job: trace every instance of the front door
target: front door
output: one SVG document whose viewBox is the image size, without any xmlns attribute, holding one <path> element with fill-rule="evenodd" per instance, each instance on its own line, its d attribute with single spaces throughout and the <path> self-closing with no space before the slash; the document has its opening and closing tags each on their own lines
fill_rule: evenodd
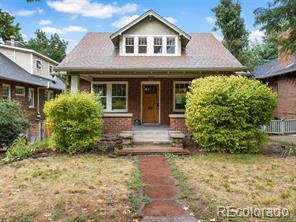
<svg viewBox="0 0 296 222">
<path fill-rule="evenodd" d="M 159 85 L 157 84 L 145 84 L 143 85 L 142 86 L 142 122 L 145 123 L 159 123 Z"/>
</svg>

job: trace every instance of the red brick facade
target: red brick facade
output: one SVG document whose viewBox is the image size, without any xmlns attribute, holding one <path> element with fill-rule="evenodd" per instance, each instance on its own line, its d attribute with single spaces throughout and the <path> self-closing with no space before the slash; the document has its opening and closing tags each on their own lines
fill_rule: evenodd
<svg viewBox="0 0 296 222">
<path fill-rule="evenodd" d="M 270 80 L 269 82 L 272 83 L 276 83 L 277 85 L 277 89 L 278 99 L 277 108 L 275 114 L 276 117 L 281 118 L 296 118 L 296 73 L 291 73 L 291 74 L 278 77 L 278 78 Z"/>
<path fill-rule="evenodd" d="M 133 124 L 132 117 L 103 117 L 104 124 L 103 125 L 103 132 L 106 134 L 118 134 L 122 132 L 123 131 L 132 131 L 133 127 Z"/>
<path fill-rule="evenodd" d="M 185 117 L 174 117 L 172 114 L 170 117 L 170 130 L 173 131 L 179 131 L 185 134 L 189 133 L 188 132 L 185 121 Z"/>
<path fill-rule="evenodd" d="M 15 100 L 21 103 L 24 112 L 30 123 L 31 127 L 27 132 L 29 136 L 38 136 L 40 130 L 39 125 L 39 121 L 37 120 L 38 110 L 38 100 L 39 102 L 39 110 L 41 117 L 42 120 L 44 120 L 44 116 L 43 109 L 45 101 L 44 100 L 44 95 L 45 89 L 44 87 L 40 87 L 33 85 L 21 83 L 16 82 L 7 80 L 0 79 L 0 98 L 2 98 L 2 92 L 3 92 L 2 88 L 3 84 L 7 84 L 10 85 L 11 93 L 11 99 Z M 29 107 L 28 98 L 29 92 L 29 88 L 33 88 L 34 90 L 34 107 Z M 25 88 L 25 96 L 17 96 L 15 92 L 16 86 L 26 87 Z M 57 90 L 53 90 L 54 94 L 55 95 L 59 93 L 59 91 Z M 39 92 L 39 101 L 38 98 L 38 90 Z"/>
</svg>

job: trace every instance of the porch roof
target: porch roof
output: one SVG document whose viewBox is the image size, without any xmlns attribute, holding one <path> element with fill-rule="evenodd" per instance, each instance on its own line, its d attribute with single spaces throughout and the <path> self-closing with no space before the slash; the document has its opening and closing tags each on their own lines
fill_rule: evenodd
<svg viewBox="0 0 296 222">
<path fill-rule="evenodd" d="M 96 33 L 92 32 L 86 34 L 80 42 L 74 49 L 60 64 L 56 69 L 58 71 L 90 71 L 94 72 L 111 71 L 234 71 L 239 71 L 247 69 L 245 66 L 241 65 L 239 61 L 210 33 L 190 33 L 191 38 L 185 49 L 182 50 L 182 56 L 119 56 L 118 48 L 115 48 L 110 38 L 111 33 Z"/>
</svg>

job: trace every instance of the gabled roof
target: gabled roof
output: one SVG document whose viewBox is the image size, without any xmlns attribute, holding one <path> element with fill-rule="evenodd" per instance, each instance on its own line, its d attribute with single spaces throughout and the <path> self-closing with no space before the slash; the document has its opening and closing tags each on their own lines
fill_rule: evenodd
<svg viewBox="0 0 296 222">
<path fill-rule="evenodd" d="M 1 53 L 0 54 L 0 78 L 23 83 L 35 85 L 47 88 L 62 90 L 65 89 L 65 85 L 61 80 L 57 78 L 54 81 L 50 79 L 45 78 L 35 75 L 29 73 L 11 60 Z"/>
<path fill-rule="evenodd" d="M 56 69 L 62 71 L 93 71 L 98 73 L 106 71 L 129 71 L 131 74 L 136 71 L 149 71 L 179 71 L 183 72 L 188 71 L 239 71 L 247 69 L 243 65 L 210 33 L 191 33 L 192 37 L 185 49 L 182 52 L 181 56 L 119 56 L 118 49 L 114 47 L 109 37 L 111 33 L 87 33 L 74 49 L 60 64 Z"/>
<path fill-rule="evenodd" d="M 173 24 L 164 18 L 154 11 L 150 9 L 151 10 L 149 10 L 134 20 L 120 29 L 114 33 L 111 34 L 110 37 L 113 43 L 116 45 L 117 40 L 122 33 L 123 33 L 143 20 L 148 17 L 150 17 L 152 16 L 158 20 L 162 23 L 176 32 L 183 38 L 186 40 L 186 42 L 185 46 L 191 38 L 191 36 Z"/>
<path fill-rule="evenodd" d="M 263 64 L 256 67 L 252 73 L 255 78 L 261 79 L 268 78 L 280 75 L 286 74 L 292 72 L 296 72 L 296 55 L 294 55 L 293 61 L 294 61 L 293 63 L 285 67 L 279 67 L 278 64 L 278 59 L 273 59 Z"/>
</svg>

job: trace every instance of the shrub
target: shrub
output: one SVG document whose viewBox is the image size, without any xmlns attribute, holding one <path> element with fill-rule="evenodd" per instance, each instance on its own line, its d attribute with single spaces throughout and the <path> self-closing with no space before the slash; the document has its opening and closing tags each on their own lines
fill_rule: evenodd
<svg viewBox="0 0 296 222">
<path fill-rule="evenodd" d="M 29 124 L 25 116 L 23 110 L 22 112 L 21 104 L 17 102 L 12 100 L 8 100 L 0 99 L 0 144 L 3 143 L 10 145 L 18 136 L 18 134 L 22 133 L 25 129 L 29 127 Z"/>
<path fill-rule="evenodd" d="M 26 139 L 22 137 L 19 137 L 13 141 L 13 143 L 8 149 L 5 154 L 4 163 L 7 163 L 24 159 L 30 157 L 32 154 L 32 150 L 30 145 L 28 145 Z"/>
<path fill-rule="evenodd" d="M 73 154 L 82 151 L 86 151 L 94 145 L 101 137 L 101 128 L 103 123 L 102 114 L 103 107 L 98 97 L 94 94 L 83 92 L 73 94 L 63 93 L 53 100 L 48 101 L 45 105 L 44 109 L 47 119 L 47 121 L 52 130 L 52 136 L 50 139 L 50 145 L 55 148 L 60 152 L 65 152 Z"/>
<path fill-rule="evenodd" d="M 268 86 L 262 84 L 258 81 L 236 76 L 211 76 L 213 77 L 202 78 L 194 80 L 190 86 L 190 90 L 187 94 L 186 117 L 186 125 L 192 131 L 194 139 L 203 146 L 204 151 L 227 152 L 236 153 L 259 152 L 266 140 L 266 134 L 260 131 L 259 126 L 270 121 L 272 117 L 273 111 L 276 105 L 276 96 Z"/>
</svg>

